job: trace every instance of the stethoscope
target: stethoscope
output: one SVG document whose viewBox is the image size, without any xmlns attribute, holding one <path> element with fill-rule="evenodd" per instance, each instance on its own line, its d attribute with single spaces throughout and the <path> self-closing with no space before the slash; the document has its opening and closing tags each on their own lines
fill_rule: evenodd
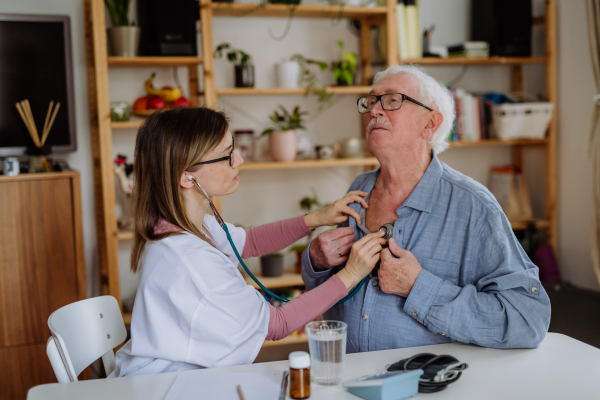
<svg viewBox="0 0 600 400">
<path fill-rule="evenodd" d="M 226 225 L 207 193 L 192 175 L 188 175 L 187 178 L 197 186 L 198 186 L 209 202 L 212 211 L 218 223 L 224 231 L 231 246 L 238 260 L 246 272 L 261 289 L 271 296 L 283 302 L 288 302 L 289 300 L 273 293 L 262 284 L 247 267 L 241 257 L 233 241 Z M 354 296 L 361 288 L 368 279 L 368 274 L 348 295 L 336 303 L 336 305 L 344 303 Z M 393 229 L 393 225 L 389 224 L 386 224 L 379 229 L 379 231 L 385 230 L 386 234 L 383 238 L 387 240 L 391 237 Z"/>
</svg>

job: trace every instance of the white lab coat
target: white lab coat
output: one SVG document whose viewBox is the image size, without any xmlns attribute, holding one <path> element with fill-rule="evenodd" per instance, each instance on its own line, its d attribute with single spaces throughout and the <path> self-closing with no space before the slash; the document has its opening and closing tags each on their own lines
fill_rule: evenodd
<svg viewBox="0 0 600 400">
<path fill-rule="evenodd" d="M 117 352 L 116 359 L 117 368 L 109 377 L 138 375 L 177 371 L 207 367 L 218 367 L 253 363 L 267 335 L 270 314 L 268 305 L 259 292 L 245 282 L 237 267 L 238 262 L 223 230 L 212 216 L 207 215 L 204 221 L 219 251 L 194 235 L 186 233 L 169 237 L 156 242 L 147 242 L 142 261 L 141 280 L 136 296 L 131 325 L 131 339 Z M 239 253 L 243 250 L 246 238 L 245 230 L 226 224 Z"/>
</svg>

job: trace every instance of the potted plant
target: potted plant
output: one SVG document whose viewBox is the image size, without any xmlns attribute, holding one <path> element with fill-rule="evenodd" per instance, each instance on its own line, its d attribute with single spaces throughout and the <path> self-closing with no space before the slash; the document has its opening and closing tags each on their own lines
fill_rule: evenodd
<svg viewBox="0 0 600 400">
<path fill-rule="evenodd" d="M 235 87 L 241 88 L 246 87 L 254 87 L 254 67 L 251 63 L 251 56 L 242 50 L 233 48 L 229 43 L 222 43 L 215 49 L 215 57 L 220 59 L 225 51 L 226 53 L 227 59 L 235 65 Z"/>
<path fill-rule="evenodd" d="M 297 61 L 287 60 L 283 61 L 275 64 L 277 87 L 284 88 L 298 88 L 300 83 L 300 75 L 301 69 L 300 65 Z"/>
<path fill-rule="evenodd" d="M 275 110 L 269 118 L 275 127 L 263 130 L 262 135 L 269 135 L 269 145 L 271 157 L 273 161 L 282 162 L 289 162 L 294 161 L 296 154 L 296 130 L 301 129 L 305 130 L 303 116 L 309 113 L 305 111 L 300 111 L 299 106 L 296 106 L 291 113 L 280 104 L 281 113 Z"/>
<path fill-rule="evenodd" d="M 107 29 L 113 51 L 113 55 L 124 57 L 134 57 L 138 55 L 140 30 L 133 22 L 129 20 L 129 12 L 130 0 L 105 0 L 105 4 L 112 22 L 112 27 Z"/>
<path fill-rule="evenodd" d="M 300 68 L 300 85 L 306 89 L 305 96 L 311 93 L 317 95 L 320 106 L 319 109 L 321 109 L 325 103 L 331 102 L 332 94 L 328 92 L 324 86 L 320 84 L 316 74 L 310 67 L 312 65 L 316 65 L 319 70 L 323 71 L 327 69 L 328 65 L 326 62 L 317 60 L 309 59 L 300 54 L 294 54 L 290 59 L 298 64 Z"/>
<path fill-rule="evenodd" d="M 341 60 L 333 62 L 331 66 L 333 72 L 334 78 L 339 86 L 349 86 L 353 85 L 354 79 L 357 69 L 357 54 L 348 52 L 343 52 L 342 56 Z M 338 41 L 336 42 L 342 51 L 344 47 L 343 41 Z"/>
<path fill-rule="evenodd" d="M 330 203 L 321 204 L 319 200 L 314 188 L 312 190 L 313 194 L 312 197 L 307 196 L 301 199 L 299 203 L 301 209 L 307 213 L 310 213 L 314 211 L 319 211 L 330 205 Z M 302 255 L 310 243 L 312 239 L 312 232 L 307 235 L 307 243 L 293 246 L 290 249 L 290 251 L 295 252 L 297 256 L 297 261 L 295 267 L 295 272 L 299 274 L 302 273 Z"/>
<path fill-rule="evenodd" d="M 263 277 L 275 277 L 283 275 L 283 255 L 277 253 L 273 253 L 267 255 L 261 256 L 261 272 Z"/>
</svg>

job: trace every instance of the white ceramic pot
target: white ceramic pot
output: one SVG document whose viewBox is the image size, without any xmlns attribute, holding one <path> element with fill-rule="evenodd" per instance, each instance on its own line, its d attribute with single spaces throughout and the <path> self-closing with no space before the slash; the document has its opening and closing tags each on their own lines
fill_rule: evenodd
<svg viewBox="0 0 600 400">
<path fill-rule="evenodd" d="M 290 162 L 295 160 L 296 154 L 296 134 L 294 130 L 287 131 L 274 131 L 269 136 L 269 140 L 270 154 L 273 161 L 280 162 Z"/>
<path fill-rule="evenodd" d="M 285 62 L 277 63 L 276 68 L 277 86 L 281 88 L 299 88 L 300 70 L 300 66 L 297 62 L 293 61 L 287 61 Z"/>
<path fill-rule="evenodd" d="M 120 26 L 116 27 L 108 28 L 108 32 L 114 56 L 129 57 L 136 57 L 138 54 L 140 32 L 140 28 L 136 26 Z"/>
</svg>

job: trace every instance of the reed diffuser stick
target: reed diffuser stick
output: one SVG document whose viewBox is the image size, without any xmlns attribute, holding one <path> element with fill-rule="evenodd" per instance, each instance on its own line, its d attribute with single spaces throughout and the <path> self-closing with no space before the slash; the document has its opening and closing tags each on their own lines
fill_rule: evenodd
<svg viewBox="0 0 600 400">
<path fill-rule="evenodd" d="M 57 102 L 54 111 L 46 129 L 46 130 L 43 135 L 42 141 L 41 142 L 42 146 L 44 145 L 57 114 L 60 107 L 60 102 Z M 52 106 L 52 101 L 51 103 L 51 108 Z"/>
<path fill-rule="evenodd" d="M 51 101 L 49 105 L 49 106 L 44 124 L 42 135 L 42 145 L 44 141 L 44 138 L 46 137 L 46 133 L 49 119 L 50 119 L 51 113 L 52 113 L 53 101 Z"/>
<path fill-rule="evenodd" d="M 16 103 L 16 107 L 20 115 L 23 120 L 35 146 L 37 147 L 41 147 L 37 133 L 34 126 L 32 126 L 32 122 L 29 118 L 29 115 L 27 111 L 25 105 L 25 101 Z"/>
</svg>

